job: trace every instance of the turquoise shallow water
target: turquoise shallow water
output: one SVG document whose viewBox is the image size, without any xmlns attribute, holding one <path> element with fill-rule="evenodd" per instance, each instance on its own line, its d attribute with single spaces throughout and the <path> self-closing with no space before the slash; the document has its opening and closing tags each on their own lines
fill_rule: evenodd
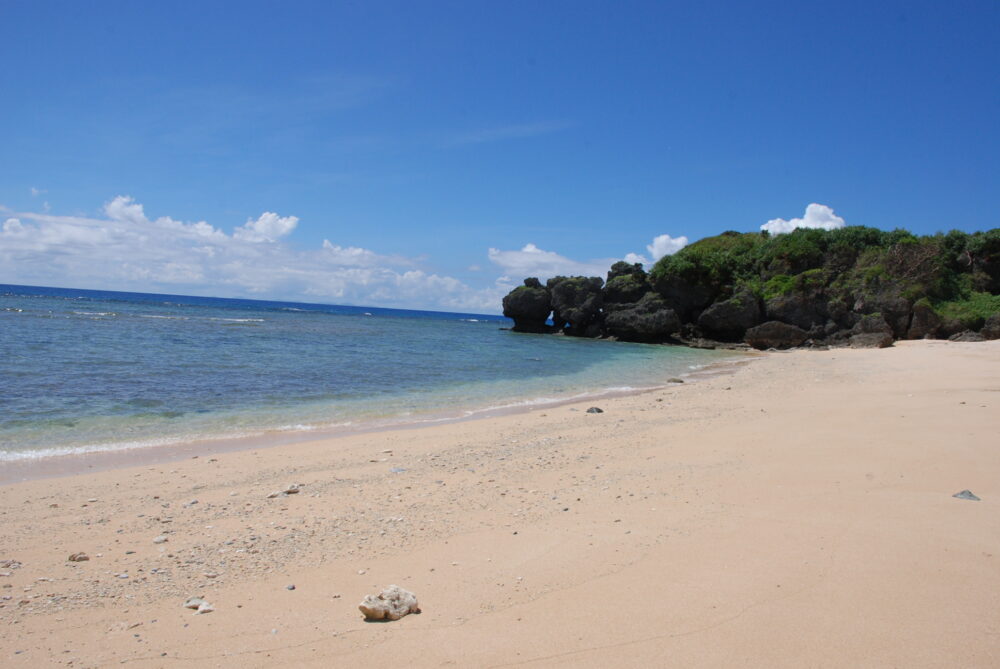
<svg viewBox="0 0 1000 669">
<path fill-rule="evenodd" d="M 497 316 L 0 285 L 0 462 L 95 451 L 156 446 L 207 439 L 421 421 L 466 415 L 501 407 L 538 404 L 611 391 L 656 387 L 669 378 L 733 357 L 731 353 L 520 334 L 504 330 L 511 322 Z"/>
</svg>

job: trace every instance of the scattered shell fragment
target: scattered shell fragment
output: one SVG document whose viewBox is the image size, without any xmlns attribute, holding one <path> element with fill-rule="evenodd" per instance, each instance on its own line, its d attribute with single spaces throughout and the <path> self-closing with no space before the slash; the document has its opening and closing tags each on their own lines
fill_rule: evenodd
<svg viewBox="0 0 1000 669">
<path fill-rule="evenodd" d="M 198 597 L 190 597 L 184 604 L 184 608 L 194 609 L 198 609 L 201 605 L 207 603 L 202 598 Z"/>
<path fill-rule="evenodd" d="M 281 496 L 285 496 L 299 493 L 301 488 L 303 484 L 290 484 L 281 490 L 270 493 L 267 497 L 269 499 L 275 498 Z"/>
<path fill-rule="evenodd" d="M 160 544 L 164 543 L 168 541 L 168 537 L 164 535 L 159 535 L 152 540 L 154 544 Z"/>
<path fill-rule="evenodd" d="M 68 558 L 68 561 L 73 562 L 80 562 L 89 561 L 90 557 L 86 553 L 82 552 L 72 553 Z"/>
</svg>

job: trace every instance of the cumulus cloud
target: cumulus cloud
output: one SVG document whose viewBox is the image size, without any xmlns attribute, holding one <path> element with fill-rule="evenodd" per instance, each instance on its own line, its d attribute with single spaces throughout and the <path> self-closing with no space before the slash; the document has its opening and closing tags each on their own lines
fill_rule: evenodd
<svg viewBox="0 0 1000 669">
<path fill-rule="evenodd" d="M 204 221 L 184 222 L 166 216 L 149 219 L 142 205 L 129 196 L 118 196 L 103 205 L 103 217 L 60 216 L 35 212 L 13 212 L 0 227 L 0 282 L 34 285 L 61 285 L 156 292 L 171 292 L 280 299 L 477 312 L 498 312 L 502 293 L 498 285 L 475 290 L 457 279 L 421 268 L 421 259 L 382 255 L 368 249 L 339 245 L 325 239 L 320 248 L 298 249 L 284 239 L 298 226 L 298 218 L 266 211 L 228 234 Z"/>
<path fill-rule="evenodd" d="M 494 248 L 488 249 L 488 259 L 503 270 L 504 274 L 520 277 L 535 277 L 545 279 L 560 275 L 604 276 L 616 259 L 600 259 L 583 262 L 573 260 L 554 252 L 541 249 L 531 242 L 519 250 L 501 250 Z"/>
<path fill-rule="evenodd" d="M 673 254 L 685 247 L 690 242 L 686 236 L 682 236 L 674 238 L 667 234 L 663 234 L 654 238 L 651 244 L 647 245 L 646 248 L 651 257 L 651 260 L 642 254 L 629 253 L 623 258 L 626 262 L 634 264 L 636 263 L 647 265 L 654 263 L 664 256 Z"/>
<path fill-rule="evenodd" d="M 654 238 L 651 244 L 646 247 L 654 262 L 667 255 L 671 255 L 683 248 L 688 244 L 688 238 L 685 236 L 674 238 L 667 234 L 663 234 Z"/>
<path fill-rule="evenodd" d="M 255 243 L 262 242 L 273 242 L 291 233 L 295 228 L 299 219 L 294 216 L 282 217 L 272 212 L 265 212 L 256 220 L 248 219 L 245 225 L 234 229 L 235 238 Z"/>
<path fill-rule="evenodd" d="M 23 232 L 24 228 L 20 220 L 16 218 L 9 218 L 3 223 L 2 230 L 3 234 L 12 236 Z"/>
<path fill-rule="evenodd" d="M 844 219 L 834 214 L 833 209 L 825 205 L 812 203 L 807 206 L 803 217 L 786 220 L 778 218 L 770 220 L 761 226 L 761 230 L 774 234 L 788 233 L 798 228 L 820 229 L 829 230 L 845 227 Z"/>
<path fill-rule="evenodd" d="M 112 201 L 105 204 L 104 211 L 107 217 L 112 220 L 123 223 L 130 223 L 139 225 L 144 224 L 149 222 L 144 213 L 143 206 L 135 202 L 131 196 L 116 196 Z"/>
</svg>

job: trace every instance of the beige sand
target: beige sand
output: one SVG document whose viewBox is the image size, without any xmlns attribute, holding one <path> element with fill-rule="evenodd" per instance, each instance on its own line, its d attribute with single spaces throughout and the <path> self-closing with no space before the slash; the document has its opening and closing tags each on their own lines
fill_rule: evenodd
<svg viewBox="0 0 1000 669">
<path fill-rule="evenodd" d="M 0 558 L 23 563 L 0 576 L 0 666 L 191 667 L 211 666 L 708 667 L 1000 667 L 1000 343 L 907 342 L 886 350 L 773 353 L 730 374 L 636 396 L 600 401 L 604 414 L 585 414 L 586 404 L 427 428 L 377 433 L 0 487 Z M 392 582 L 416 592 L 424 612 L 392 623 L 363 623 L 357 603 Z M 191 595 L 203 595 L 217 610 L 198 616 L 181 605 Z M 270 499 L 266 496 L 292 482 L 305 484 L 299 494 Z M 983 501 L 958 500 L 951 495 L 967 487 Z M 67 562 L 79 550 L 91 556 L 87 562 Z"/>
</svg>

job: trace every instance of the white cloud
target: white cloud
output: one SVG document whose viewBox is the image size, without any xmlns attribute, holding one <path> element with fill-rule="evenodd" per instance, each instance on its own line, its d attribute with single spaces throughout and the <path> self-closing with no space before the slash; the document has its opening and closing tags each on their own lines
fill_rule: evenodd
<svg viewBox="0 0 1000 669">
<path fill-rule="evenodd" d="M 686 236 L 682 236 L 674 238 L 667 234 L 663 234 L 654 238 L 651 244 L 647 245 L 646 248 L 650 255 L 652 260 L 641 254 L 631 253 L 627 254 L 624 258 L 625 261 L 632 264 L 639 263 L 645 265 L 650 265 L 654 263 L 664 256 L 673 254 L 685 247 L 690 242 Z"/>
<path fill-rule="evenodd" d="M 827 206 L 811 202 L 806 208 L 803 218 L 795 218 L 788 220 L 778 218 L 770 220 L 761 226 L 761 230 L 774 234 L 781 234 L 790 232 L 798 228 L 820 229 L 829 230 L 845 227 L 844 219 L 834 214 L 833 209 Z"/>
<path fill-rule="evenodd" d="M 537 277 L 543 280 L 559 275 L 605 276 L 610 266 L 616 259 L 599 259 L 583 262 L 575 261 L 555 252 L 544 250 L 529 242 L 522 249 L 505 251 L 494 248 L 488 250 L 488 259 L 501 268 L 505 274 L 520 277 Z"/>
<path fill-rule="evenodd" d="M 422 259 L 381 255 L 369 249 L 338 245 L 326 239 L 321 247 L 303 250 L 293 247 L 284 238 L 296 228 L 299 219 L 268 212 L 227 234 L 204 221 L 186 223 L 166 216 L 150 220 L 142 206 L 129 196 L 119 196 L 105 204 L 102 217 L 61 216 L 35 212 L 12 212 L 0 228 L 0 282 L 34 285 L 59 285 L 126 290 L 239 296 L 398 307 L 498 313 L 503 292 L 501 285 L 472 288 L 457 279 L 420 268 Z"/>
<path fill-rule="evenodd" d="M 124 223 L 130 223 L 138 225 L 144 224 L 149 222 L 144 213 L 143 206 L 135 202 L 131 196 L 118 196 L 104 205 L 104 214 L 111 220 Z"/>
<path fill-rule="evenodd" d="M 234 237 L 240 239 L 251 242 L 273 242 L 290 233 L 295 229 L 299 219 L 294 216 L 282 217 L 272 212 L 265 212 L 256 220 L 248 219 L 245 225 L 234 229 Z"/>
<path fill-rule="evenodd" d="M 651 245 L 647 245 L 647 249 L 651 256 L 654 263 L 665 255 L 671 255 L 683 248 L 688 244 L 688 238 L 685 236 L 674 238 L 667 234 L 663 234 L 654 238 Z"/>
<path fill-rule="evenodd" d="M 4 235 L 11 235 L 11 236 L 22 233 L 24 231 L 24 227 L 19 219 L 15 218 L 8 218 L 4 223 L 2 227 L 2 231 Z"/>
<path fill-rule="evenodd" d="M 41 189 L 39 189 L 35 187 L 31 187 L 30 190 L 32 197 L 37 197 L 38 195 L 46 193 L 48 191 Z"/>
</svg>

